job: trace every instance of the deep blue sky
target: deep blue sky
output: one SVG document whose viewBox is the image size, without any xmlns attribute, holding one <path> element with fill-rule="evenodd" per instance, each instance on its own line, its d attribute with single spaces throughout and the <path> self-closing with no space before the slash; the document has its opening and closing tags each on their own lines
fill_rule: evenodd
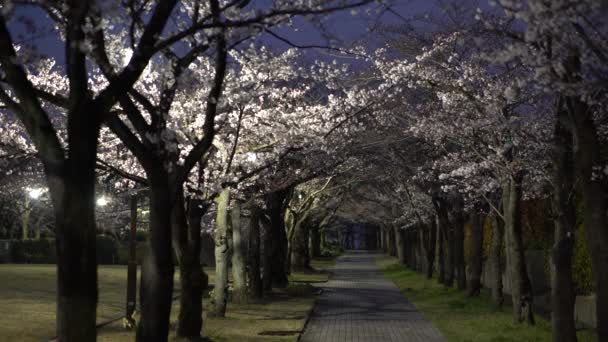
<svg viewBox="0 0 608 342">
<path fill-rule="evenodd" d="M 409 19 L 415 17 L 421 17 L 428 13 L 441 15 L 434 0 L 393 0 L 392 12 L 386 12 L 379 16 L 375 15 L 370 16 L 365 14 L 363 9 L 359 10 L 359 14 L 353 16 L 348 10 L 332 14 L 322 19 L 324 30 L 320 30 L 301 18 L 295 20 L 295 30 L 288 28 L 283 28 L 275 32 L 299 45 L 328 45 L 327 36 L 337 38 L 338 46 L 347 48 L 353 45 L 362 45 L 371 48 L 376 48 L 384 44 L 376 33 L 369 30 L 378 25 L 399 25 L 405 23 L 404 19 Z M 46 35 L 32 41 L 43 54 L 54 56 L 59 63 L 63 63 L 63 47 L 56 37 Z M 42 12 L 28 9 L 17 12 L 35 21 L 39 24 L 51 23 Z M 285 49 L 287 45 L 276 39 L 269 37 L 262 38 L 264 44 L 279 50 Z M 249 6 L 267 7 L 273 0 L 252 0 Z M 329 52 L 316 50 L 311 54 L 321 58 Z M 21 27 L 13 32 L 14 33 L 23 29 L 22 25 L 15 26 L 14 20 L 12 27 Z M 452 0 L 447 3 L 462 3 L 462 0 Z M 331 54 L 325 58 L 335 58 L 335 54 Z M 425 30 L 424 24 L 417 28 Z"/>
</svg>

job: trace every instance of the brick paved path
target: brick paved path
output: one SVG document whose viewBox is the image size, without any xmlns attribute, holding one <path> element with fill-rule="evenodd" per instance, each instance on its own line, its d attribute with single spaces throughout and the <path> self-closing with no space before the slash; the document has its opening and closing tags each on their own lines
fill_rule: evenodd
<svg viewBox="0 0 608 342">
<path fill-rule="evenodd" d="M 316 303 L 314 311 L 303 335 L 300 341 L 307 342 L 404 342 L 410 341 L 431 342 L 445 341 L 437 329 L 418 312 L 412 304 L 405 299 L 396 286 L 384 277 L 376 265 L 374 260 L 377 254 L 360 251 L 351 251 L 340 257 L 337 261 L 333 270 L 334 274 L 328 283 L 323 285 L 323 293 Z"/>
</svg>

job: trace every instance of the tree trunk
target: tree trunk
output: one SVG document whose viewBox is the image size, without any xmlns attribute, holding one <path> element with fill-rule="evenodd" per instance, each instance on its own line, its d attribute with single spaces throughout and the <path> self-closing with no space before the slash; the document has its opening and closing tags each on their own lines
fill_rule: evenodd
<svg viewBox="0 0 608 342">
<path fill-rule="evenodd" d="M 56 197 L 63 197 L 59 206 L 55 205 L 57 256 L 57 331 L 58 341 L 66 342 L 73 341 L 96 341 L 96 308 L 98 296 L 97 281 L 95 210 L 95 185 L 94 166 L 87 167 L 88 163 L 83 163 L 80 169 L 74 166 L 70 177 L 66 177 L 63 196 L 55 194 Z"/>
<path fill-rule="evenodd" d="M 596 128 L 588 109 L 582 109 L 585 105 L 577 101 L 575 119 L 574 117 L 576 142 L 576 163 L 582 187 L 582 195 L 585 208 L 583 221 L 587 243 L 590 251 L 595 279 L 598 341 L 608 341 L 608 272 L 604 269 L 608 263 L 608 232 L 606 218 L 607 201 L 606 196 L 606 187 L 600 177 L 594 177 L 594 166 L 603 165 L 599 149 L 600 145 Z"/>
<path fill-rule="evenodd" d="M 608 273 L 605 268 L 608 263 L 608 227 L 606 216 L 608 206 L 606 178 L 597 169 L 604 165 L 600 149 L 601 144 L 596 125 L 593 119 L 593 110 L 578 97 L 567 97 L 566 102 L 572 125 L 575 139 L 575 164 L 581 183 L 583 201 L 585 208 L 583 221 L 587 243 L 590 251 L 593 271 L 595 278 L 597 327 L 598 341 L 608 341 Z M 565 64 L 573 79 L 572 83 L 578 81 L 580 70 L 580 60 L 579 56 L 574 56 Z"/>
<path fill-rule="evenodd" d="M 126 310 L 125 315 L 129 326 L 134 327 L 136 323 L 134 317 L 133 317 L 137 307 L 137 272 L 136 241 L 138 200 L 137 195 L 134 194 L 130 196 L 130 221 L 129 230 L 128 247 L 129 253 L 128 257 L 127 278 L 126 301 Z"/>
<path fill-rule="evenodd" d="M 310 248 L 309 255 L 310 253 L 310 258 L 317 258 L 321 256 L 321 246 L 320 229 L 319 225 L 315 224 L 313 224 L 310 228 Z"/>
<path fill-rule="evenodd" d="M 288 285 L 287 266 L 287 253 L 288 245 L 285 227 L 285 203 L 291 190 L 282 190 L 268 194 L 267 203 L 269 213 L 272 235 L 270 253 L 271 251 L 270 267 L 272 286 L 279 288 L 284 288 Z"/>
<path fill-rule="evenodd" d="M 263 295 L 263 289 L 262 278 L 260 272 L 260 221 L 261 209 L 254 204 L 252 204 L 251 209 L 250 225 L 249 229 L 248 264 L 249 265 L 248 270 L 249 288 L 248 294 L 250 299 L 261 299 Z"/>
<path fill-rule="evenodd" d="M 436 220 L 433 218 L 431 221 L 430 226 L 427 227 L 428 232 L 427 239 L 426 253 L 427 265 L 426 274 L 428 279 L 431 279 L 433 275 L 433 271 L 434 267 L 436 250 L 436 235 L 437 229 Z"/>
<path fill-rule="evenodd" d="M 525 254 L 522 237 L 520 206 L 521 182 L 521 176 L 517 175 L 505 179 L 503 187 L 503 204 L 505 220 L 505 237 L 507 261 L 507 271 L 511 280 L 511 291 L 513 306 L 513 314 L 516 322 L 525 322 L 531 325 L 534 324 L 533 307 L 533 296 L 531 286 L 526 267 Z"/>
<path fill-rule="evenodd" d="M 552 342 L 577 342 L 576 330 L 574 318 L 575 290 L 572 275 L 572 258 L 574 246 L 574 237 L 576 219 L 573 198 L 574 186 L 573 163 L 573 137 L 570 131 L 563 125 L 563 121 L 567 119 L 567 114 L 564 109 L 557 107 L 557 119 L 555 127 L 553 161 L 553 181 L 554 187 L 552 204 L 555 226 L 553 247 L 551 261 L 552 312 L 551 316 L 552 332 Z"/>
<path fill-rule="evenodd" d="M 228 208 L 230 200 L 230 189 L 227 188 L 222 190 L 217 200 L 217 206 L 216 227 L 214 236 L 215 244 L 215 257 L 216 261 L 215 276 L 215 285 L 213 293 L 213 306 L 212 310 L 209 314 L 213 317 L 225 317 L 228 294 L 228 267 L 229 245 L 228 240 L 229 236 L 228 227 Z"/>
<path fill-rule="evenodd" d="M 202 311 L 202 302 L 203 292 L 207 287 L 208 281 L 200 263 L 201 242 L 200 227 L 202 218 L 208 206 L 200 200 L 191 198 L 187 201 L 188 208 L 187 212 L 188 220 L 186 220 L 186 215 L 183 191 L 178 191 L 177 201 L 173 209 L 172 224 L 174 243 L 177 259 L 179 261 L 181 292 L 180 299 L 180 309 L 177 326 L 177 336 L 190 339 L 200 337 L 203 322 Z"/>
<path fill-rule="evenodd" d="M 490 286 L 492 294 L 492 300 L 496 307 L 500 309 L 504 302 L 503 284 L 502 280 L 503 270 L 503 260 L 502 262 L 503 254 L 503 246 L 504 228 L 502 219 L 495 214 L 492 224 L 492 238 L 491 245 L 490 266 L 492 270 L 491 274 L 493 275 Z"/>
<path fill-rule="evenodd" d="M 233 241 L 232 252 L 232 264 L 233 288 L 232 301 L 235 303 L 246 303 L 248 298 L 247 294 L 246 277 L 245 261 L 243 253 L 243 247 L 241 223 L 241 215 L 240 204 L 236 201 L 231 212 L 232 240 Z"/>
<path fill-rule="evenodd" d="M 172 196 L 169 186 L 166 182 L 159 181 L 149 176 L 151 185 L 150 194 L 150 230 L 147 253 L 143 263 L 140 287 L 140 300 L 141 320 L 137 332 L 137 341 L 167 341 L 169 330 L 169 322 L 172 300 L 174 267 L 172 255 L 171 217 L 173 204 L 171 200 Z"/>
<path fill-rule="evenodd" d="M 405 234 L 403 230 L 398 228 L 396 225 L 393 229 L 394 229 L 395 241 L 397 256 L 400 264 L 402 265 L 406 265 L 407 264 L 405 246 Z"/>
<path fill-rule="evenodd" d="M 29 199 L 27 198 L 26 197 L 25 208 L 22 217 L 22 240 L 27 240 L 28 238 L 29 224 L 31 211 Z"/>
<path fill-rule="evenodd" d="M 483 263 L 483 235 L 484 217 L 476 207 L 475 212 L 472 213 L 470 222 L 471 226 L 469 263 L 470 273 L 470 278 L 468 284 L 468 296 L 479 296 L 481 289 L 481 279 Z"/>
<path fill-rule="evenodd" d="M 388 227 L 387 233 L 388 247 L 388 252 L 389 256 L 397 256 L 396 245 L 396 241 L 395 232 L 393 228 L 392 227 Z"/>
<path fill-rule="evenodd" d="M 437 279 L 438 283 L 443 284 L 445 281 L 445 252 L 444 245 L 443 240 L 444 242 L 443 236 L 444 234 L 443 229 L 443 225 L 439 221 L 438 216 L 436 220 L 437 231 L 436 236 L 437 241 L 436 244 L 437 248 L 436 251 L 437 255 L 438 277 Z"/>
<path fill-rule="evenodd" d="M 464 224 L 465 222 L 462 210 L 460 207 L 454 214 L 454 220 L 453 224 L 454 228 L 454 233 L 453 237 L 454 243 L 454 267 L 456 282 L 458 290 L 464 291 L 467 287 L 466 276 L 466 268 L 464 254 Z"/>
<path fill-rule="evenodd" d="M 442 242 L 442 246 L 444 258 L 443 259 L 444 271 L 443 284 L 448 287 L 453 287 L 454 281 L 454 239 L 453 228 L 448 217 L 448 208 L 444 200 L 440 198 L 436 198 L 433 202 L 438 216 Z"/>
<path fill-rule="evenodd" d="M 293 235 L 291 243 L 291 272 L 305 271 L 310 269 L 310 261 L 308 251 L 308 244 L 309 234 L 308 227 L 309 221 L 304 217 L 296 219 L 293 229 Z M 302 214 L 307 216 L 307 213 Z"/>
<path fill-rule="evenodd" d="M 272 289 L 272 256 L 273 258 L 271 247 L 272 249 L 272 230 L 269 222 L 264 220 L 260 220 L 260 223 L 265 223 L 262 225 L 263 229 L 263 268 L 262 279 L 263 291 L 270 292 Z M 263 212 L 259 217 L 264 218 Z"/>
</svg>

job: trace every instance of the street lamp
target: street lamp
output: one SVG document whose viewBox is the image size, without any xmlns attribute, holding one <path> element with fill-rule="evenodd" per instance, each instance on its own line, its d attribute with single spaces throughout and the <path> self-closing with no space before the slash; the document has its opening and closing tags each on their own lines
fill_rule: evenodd
<svg viewBox="0 0 608 342">
<path fill-rule="evenodd" d="M 110 203 L 110 199 L 105 196 L 100 196 L 96 201 L 96 205 L 100 207 L 104 207 Z"/>
<path fill-rule="evenodd" d="M 47 190 L 43 188 L 29 188 L 29 187 L 25 189 L 27 195 L 25 201 L 25 209 L 23 213 L 22 220 L 22 239 L 24 240 L 28 239 L 28 235 L 30 216 L 32 208 L 30 205 L 30 200 L 38 200 Z M 37 234 L 39 236 L 39 229 Z"/>
<path fill-rule="evenodd" d="M 35 200 L 39 199 L 45 191 L 45 189 L 39 188 L 27 188 L 27 190 L 29 197 Z"/>
</svg>

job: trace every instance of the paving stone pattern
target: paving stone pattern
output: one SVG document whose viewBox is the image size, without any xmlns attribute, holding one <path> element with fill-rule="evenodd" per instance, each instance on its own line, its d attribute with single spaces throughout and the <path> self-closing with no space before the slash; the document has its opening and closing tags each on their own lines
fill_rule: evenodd
<svg viewBox="0 0 608 342">
<path fill-rule="evenodd" d="M 359 251 L 350 251 L 339 258 L 333 270 L 334 274 L 328 282 L 322 286 L 323 292 L 316 304 L 312 315 L 300 342 L 413 342 L 417 341 L 432 342 L 445 341 L 438 330 L 416 310 L 414 306 L 403 296 L 395 285 L 384 277 L 376 265 L 374 260 L 378 255 L 371 252 Z"/>
</svg>

